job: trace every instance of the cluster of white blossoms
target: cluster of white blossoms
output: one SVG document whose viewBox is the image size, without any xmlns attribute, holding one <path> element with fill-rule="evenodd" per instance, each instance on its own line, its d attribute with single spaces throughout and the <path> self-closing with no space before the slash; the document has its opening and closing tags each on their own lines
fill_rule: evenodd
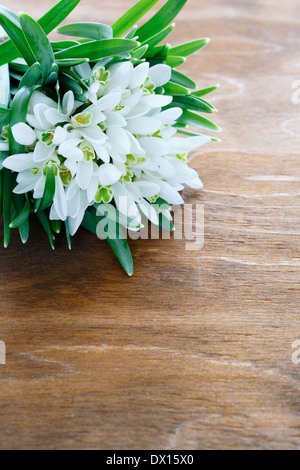
<svg viewBox="0 0 300 470">
<path fill-rule="evenodd" d="M 169 82 L 171 77 L 171 68 L 163 64 L 150 67 L 147 62 L 134 67 L 130 61 L 109 66 L 99 65 L 92 71 L 88 95 L 90 103 L 87 107 L 76 101 L 72 91 L 67 92 L 59 104 L 37 90 L 33 93 L 28 110 L 27 123 L 19 123 L 12 128 L 14 140 L 25 147 L 26 153 L 11 155 L 4 161 L 3 166 L 17 173 L 17 185 L 13 192 L 20 194 L 32 192 L 34 200 L 42 198 L 45 190 L 47 168 L 52 165 L 55 169 L 55 193 L 50 212 L 50 220 L 68 220 L 71 234 L 75 234 L 81 223 L 88 207 L 97 203 L 114 203 L 120 212 L 133 219 L 140 220 L 143 212 L 153 223 L 158 224 L 158 216 L 152 205 L 160 197 L 171 205 L 182 204 L 183 200 L 180 194 L 186 184 L 193 188 L 201 188 L 202 184 L 196 172 L 187 165 L 187 156 L 190 151 L 212 139 L 208 137 L 177 137 L 174 125 L 183 110 L 175 107 L 162 111 L 162 108 L 171 104 L 172 97 L 154 93 L 155 89 Z M 119 202 L 127 200 L 127 208 Z M 77 73 L 86 69 L 77 67 Z"/>
</svg>

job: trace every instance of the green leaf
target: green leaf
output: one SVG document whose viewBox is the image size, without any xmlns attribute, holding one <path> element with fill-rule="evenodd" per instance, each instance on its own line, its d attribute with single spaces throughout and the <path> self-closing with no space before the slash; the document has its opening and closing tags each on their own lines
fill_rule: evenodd
<svg viewBox="0 0 300 470">
<path fill-rule="evenodd" d="M 45 210 L 47 208 L 52 204 L 55 193 L 56 183 L 55 177 L 58 170 L 52 165 L 50 165 L 45 168 L 46 174 L 46 179 L 44 193 L 39 206 L 38 210 L 41 211 Z"/>
<path fill-rule="evenodd" d="M 73 59 L 57 59 L 56 62 L 59 67 L 72 67 L 80 65 L 89 62 L 89 59 L 81 58 L 75 58 Z"/>
<path fill-rule="evenodd" d="M 20 26 L 20 23 L 18 15 L 12 11 L 0 5 L 0 24 L 4 29 L 27 64 L 31 66 L 35 61 L 35 59 Z M 0 65 L 10 62 L 9 57 L 1 55 L 3 54 L 0 47 Z"/>
<path fill-rule="evenodd" d="M 52 48 L 54 52 L 56 52 L 67 49 L 80 44 L 78 41 L 55 41 L 57 42 L 52 42 L 50 43 Z"/>
<path fill-rule="evenodd" d="M 128 275 L 131 276 L 133 275 L 133 261 L 129 246 L 119 226 L 119 232 L 114 239 L 106 237 L 108 242 L 115 254 L 120 263 Z M 100 219 L 96 215 L 91 213 L 90 211 L 86 211 L 82 224 L 85 229 L 96 235 L 97 235 L 97 228 L 99 223 L 101 224 Z M 118 239 L 117 236 L 122 237 L 121 239 Z"/>
<path fill-rule="evenodd" d="M 179 13 L 184 6 L 188 0 L 168 0 L 166 4 L 147 22 L 143 26 L 138 29 L 137 34 L 141 42 L 145 42 L 148 38 L 152 37 L 170 24 L 173 20 Z"/>
<path fill-rule="evenodd" d="M 24 13 L 20 15 L 20 23 L 25 36 L 30 47 L 35 57 L 35 62 L 40 63 L 43 74 L 44 80 L 46 80 L 55 61 L 53 51 L 49 41 L 42 27 L 33 19 L 28 15 Z"/>
<path fill-rule="evenodd" d="M 10 111 L 9 109 L 0 107 L 0 126 L 4 126 L 8 124 L 9 124 L 10 120 Z"/>
<path fill-rule="evenodd" d="M 148 52 L 147 56 L 151 56 L 153 49 L 153 48 L 166 38 L 173 30 L 175 26 L 175 23 L 172 24 L 157 34 L 150 38 L 141 45 L 143 45 L 147 44 L 148 46 Z"/>
<path fill-rule="evenodd" d="M 95 40 L 112 39 L 113 37 L 113 31 L 111 27 L 107 25 L 98 23 L 76 23 L 72 24 L 65 25 L 57 29 L 57 31 L 60 34 L 69 36 L 83 38 L 87 38 Z"/>
<path fill-rule="evenodd" d="M 132 27 L 149 11 L 161 0 L 141 0 L 128 11 L 116 22 L 112 26 L 115 37 L 119 37 L 127 31 Z"/>
<path fill-rule="evenodd" d="M 78 4 L 81 0 L 62 0 L 57 4 L 41 18 L 38 22 L 44 30 L 47 35 L 56 28 L 71 12 Z M 0 65 L 11 62 L 19 56 L 19 54 L 11 40 L 9 40 L 4 43 L 0 45 Z"/>
<path fill-rule="evenodd" d="M 176 96 L 172 102 L 172 106 L 178 106 L 184 109 L 187 109 L 198 112 L 211 113 L 217 112 L 216 108 L 206 101 L 196 97 L 197 96 L 189 95 L 187 96 Z"/>
<path fill-rule="evenodd" d="M 54 242 L 55 238 L 52 232 L 49 220 L 45 213 L 46 212 L 40 211 L 36 214 L 43 228 L 47 234 L 48 236 L 50 245 L 53 250 L 55 250 Z"/>
<path fill-rule="evenodd" d="M 164 89 L 166 94 L 175 96 L 179 95 L 189 95 L 190 93 L 189 89 L 187 89 L 187 88 L 172 82 L 169 82 L 163 86 Z"/>
<path fill-rule="evenodd" d="M 30 214 L 31 210 L 30 206 L 30 202 L 28 196 L 26 195 L 25 205 L 24 206 L 18 216 L 11 222 L 10 227 L 11 229 L 17 228 L 23 225 L 27 220 Z M 21 196 L 22 195 L 14 195 L 14 198 L 17 199 L 17 196 Z M 24 196 L 21 197 L 23 197 L 24 200 Z"/>
<path fill-rule="evenodd" d="M 24 75 L 20 83 L 20 88 L 25 87 L 30 87 L 39 84 L 41 84 L 42 78 L 42 70 L 40 64 L 37 62 L 30 67 Z"/>
<path fill-rule="evenodd" d="M 178 118 L 178 122 L 190 125 L 199 127 L 205 129 L 217 132 L 221 132 L 221 128 L 212 122 L 205 118 L 191 111 L 184 109 L 182 115 Z"/>
<path fill-rule="evenodd" d="M 83 44 L 78 45 L 62 51 L 56 53 L 56 59 L 63 59 L 80 58 L 82 57 L 90 59 L 92 61 L 96 61 L 102 58 L 113 56 L 126 52 L 129 52 L 137 48 L 140 44 L 136 41 L 124 39 L 109 39 L 111 40 L 94 41 L 89 43 Z"/>
<path fill-rule="evenodd" d="M 22 219 L 22 223 L 18 225 L 20 237 L 23 244 L 24 242 L 24 244 L 28 241 L 29 235 L 29 222 L 28 218 L 30 211 L 30 205 L 29 208 L 29 212 L 27 216 L 27 217 Z M 12 197 L 13 204 L 16 213 L 22 213 L 24 209 L 24 203 L 26 209 L 26 199 L 24 195 L 20 194 L 14 194 L 13 192 Z M 9 227 L 13 228 L 11 223 Z M 26 195 L 27 199 L 28 201 L 28 197 Z"/>
<path fill-rule="evenodd" d="M 70 232 L 68 220 L 66 220 L 65 223 L 66 238 L 68 247 L 69 251 L 70 250 L 72 249 L 72 245 L 71 240 Z"/>
<path fill-rule="evenodd" d="M 207 37 L 206 38 L 196 40 L 180 45 L 171 48 L 170 50 L 170 54 L 174 56 L 181 56 L 186 57 L 191 55 L 197 52 L 205 47 L 210 41 Z"/>
<path fill-rule="evenodd" d="M 219 83 L 218 85 L 200 90 L 198 90 L 191 93 L 197 97 L 201 97 L 211 93 L 220 87 Z"/>
<path fill-rule="evenodd" d="M 196 89 L 197 85 L 194 81 L 180 72 L 174 69 L 173 68 L 172 73 L 171 80 L 172 82 L 187 88 L 192 89 Z"/>
<path fill-rule="evenodd" d="M 10 223 L 11 223 L 12 201 L 12 174 L 10 170 L 4 169 L 3 174 L 3 212 L 4 234 L 4 247 L 7 248 L 9 244 L 11 232 Z"/>
<path fill-rule="evenodd" d="M 167 231 L 174 232 L 175 230 L 174 224 L 162 213 L 160 213 L 159 216 L 159 227 L 163 230 Z"/>
<path fill-rule="evenodd" d="M 130 54 L 133 59 L 140 59 L 144 56 L 147 51 L 148 47 L 148 45 L 144 45 L 144 46 L 138 48 Z"/>
<path fill-rule="evenodd" d="M 4 65 L 0 67 L 0 105 L 5 107 L 8 106 L 10 98 L 10 84 L 9 69 L 8 65 Z"/>
<path fill-rule="evenodd" d="M 165 61 L 167 65 L 168 65 L 172 68 L 175 68 L 180 66 L 186 62 L 186 58 L 178 56 L 168 56 Z"/>
</svg>

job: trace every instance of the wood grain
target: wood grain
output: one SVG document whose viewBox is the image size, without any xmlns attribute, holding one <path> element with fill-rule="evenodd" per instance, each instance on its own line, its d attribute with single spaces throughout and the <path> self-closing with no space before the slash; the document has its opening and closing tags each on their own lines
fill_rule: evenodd
<svg viewBox="0 0 300 470">
<path fill-rule="evenodd" d="M 202 202 L 205 206 L 205 247 L 199 252 L 186 251 L 184 242 L 177 240 L 136 241 L 131 243 L 135 264 L 135 276 L 130 279 L 122 272 L 108 247 L 83 230 L 75 237 L 72 254 L 68 252 L 63 239 L 58 241 L 56 251 L 52 253 L 40 228 L 33 224 L 29 245 L 25 249 L 15 235 L 8 250 L 1 249 L 1 295 L 0 338 L 7 346 L 7 366 L 0 366 L 0 449 L 300 449 L 299 367 L 292 362 L 292 343 L 300 337 L 299 325 L 300 221 L 299 212 L 300 180 L 300 110 L 291 100 L 293 81 L 300 78 L 300 29 L 298 0 L 199 1 L 190 0 L 178 19 L 173 44 L 203 36 L 212 38 L 212 44 L 199 55 L 190 59 L 184 67 L 201 86 L 221 82 L 221 90 L 214 95 L 213 102 L 220 111 L 216 120 L 223 128 L 223 143 L 205 146 L 192 154 L 192 166 L 199 171 L 205 184 L 204 192 L 186 191 L 185 198 L 188 203 Z M 135 2 L 129 0 L 108 1 L 84 0 L 70 20 L 97 20 L 110 23 Z M 54 1 L 14 0 L 14 9 L 25 10 L 37 17 Z M 4 5 L 11 6 L 11 1 L 1 0 Z"/>
</svg>

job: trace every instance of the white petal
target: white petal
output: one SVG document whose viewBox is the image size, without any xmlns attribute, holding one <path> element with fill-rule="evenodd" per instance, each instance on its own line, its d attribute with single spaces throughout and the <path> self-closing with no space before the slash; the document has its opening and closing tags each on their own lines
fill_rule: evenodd
<svg viewBox="0 0 300 470">
<path fill-rule="evenodd" d="M 161 108 L 168 105 L 173 101 L 173 97 L 171 96 L 162 95 L 156 94 L 152 94 L 154 95 L 148 95 L 143 97 L 141 101 L 143 105 L 152 107 L 153 108 Z"/>
<path fill-rule="evenodd" d="M 18 123 L 12 127 L 12 133 L 15 140 L 17 142 L 22 145 L 24 145 L 28 146 L 33 145 L 36 140 L 36 135 L 33 129 L 26 124 L 24 123 Z"/>
<path fill-rule="evenodd" d="M 140 213 L 130 192 L 126 190 L 125 185 L 120 183 L 116 183 L 112 188 L 114 192 L 114 199 L 116 203 L 117 207 L 120 212 L 128 217 L 141 222 L 141 217 Z"/>
<path fill-rule="evenodd" d="M 59 217 L 60 220 L 65 221 L 67 217 L 67 206 L 65 190 L 64 189 L 63 184 L 59 175 L 56 178 L 56 187 L 54 199 L 54 204 L 56 212 Z"/>
<path fill-rule="evenodd" d="M 69 91 L 64 95 L 62 103 L 63 112 L 66 116 L 70 116 L 72 113 L 74 109 L 75 101 L 74 95 L 72 91 Z"/>
<path fill-rule="evenodd" d="M 78 163 L 78 168 L 77 172 L 76 181 L 78 185 L 81 189 L 86 190 L 88 187 L 90 183 L 91 179 L 93 175 L 93 163 L 92 161 L 88 162 L 84 160 Z"/>
<path fill-rule="evenodd" d="M 30 114 L 32 114 L 31 112 L 36 105 L 41 103 L 47 106 L 48 107 L 56 108 L 58 106 L 57 105 L 54 100 L 51 99 L 44 94 L 38 91 L 34 92 L 30 100 L 29 106 Z"/>
<path fill-rule="evenodd" d="M 159 64 L 150 68 L 149 73 L 150 78 L 154 84 L 158 87 L 162 86 L 169 82 L 171 78 L 172 68 L 165 64 Z"/>
<path fill-rule="evenodd" d="M 44 116 L 45 114 L 45 119 L 52 125 L 57 125 L 57 124 L 62 122 L 66 122 L 67 120 L 66 116 L 60 113 L 55 109 L 51 108 L 50 108 L 46 110 L 45 109 Z"/>
<path fill-rule="evenodd" d="M 96 104 L 98 100 L 98 98 L 97 94 L 99 90 L 100 86 L 100 83 L 97 81 L 93 83 L 92 84 L 89 88 L 88 95 L 90 101 L 94 104 Z"/>
<path fill-rule="evenodd" d="M 114 109 L 120 102 L 121 100 L 121 93 L 117 92 L 118 93 L 114 92 L 108 94 L 102 98 L 97 102 L 96 107 L 101 111 Z"/>
<path fill-rule="evenodd" d="M 109 163 L 107 164 L 101 165 L 99 169 L 99 180 L 101 185 L 104 186 L 108 186 L 113 184 L 119 181 L 122 175 L 121 171 L 114 165 Z"/>
<path fill-rule="evenodd" d="M 33 161 L 38 162 L 44 161 L 48 159 L 53 155 L 56 146 L 52 145 L 48 146 L 43 143 L 39 141 L 36 145 L 33 156 Z"/>
<path fill-rule="evenodd" d="M 59 145 L 67 139 L 68 135 L 68 134 L 67 130 L 59 126 L 59 127 L 56 128 L 52 142 L 55 146 Z"/>
<path fill-rule="evenodd" d="M 117 152 L 122 155 L 126 155 L 130 153 L 131 145 L 131 143 L 127 133 L 125 132 L 123 128 L 112 128 L 107 130 L 107 134 L 109 139 L 109 143 L 111 144 L 113 150 Z"/>
<path fill-rule="evenodd" d="M 88 202 L 90 203 L 94 202 L 95 196 L 98 189 L 99 182 L 99 178 L 98 177 L 94 175 L 91 180 L 89 185 L 87 189 L 87 194 Z"/>
<path fill-rule="evenodd" d="M 149 220 L 155 225 L 159 225 L 159 219 L 156 211 L 153 206 L 150 205 L 144 198 L 139 205 L 138 204 L 140 210 L 141 210 L 148 220 Z"/>
<path fill-rule="evenodd" d="M 144 198 L 150 198 L 158 195 L 160 191 L 160 186 L 157 184 L 153 182 L 147 181 L 136 181 L 132 184 L 137 186 L 140 190 L 141 194 Z"/>
<path fill-rule="evenodd" d="M 104 146 L 100 145 L 94 143 L 93 146 L 98 158 L 105 162 L 105 163 L 109 163 L 110 159 L 110 156 L 107 150 Z"/>
<path fill-rule="evenodd" d="M 45 187 L 46 179 L 46 178 L 43 174 L 38 180 L 36 184 L 35 184 L 33 197 L 36 199 L 39 199 L 43 197 Z"/>
<path fill-rule="evenodd" d="M 182 114 L 183 110 L 180 108 L 173 108 L 166 110 L 159 114 L 159 116 L 158 116 L 163 125 L 170 125 L 174 124 L 177 120 Z"/>
<path fill-rule="evenodd" d="M 136 67 L 134 69 L 131 75 L 131 78 L 129 84 L 129 88 L 134 89 L 141 86 L 146 80 L 148 76 L 149 70 L 149 64 L 150 63 L 147 62 L 140 64 Z"/>
<path fill-rule="evenodd" d="M 156 163 L 157 163 L 158 167 L 158 171 L 161 176 L 166 179 L 174 177 L 176 174 L 176 169 L 174 165 L 169 161 L 165 158 L 161 157 L 156 157 L 151 160 Z"/>
<path fill-rule="evenodd" d="M 112 65 L 108 70 L 110 71 L 111 75 L 109 83 L 107 89 L 111 90 L 119 86 L 125 89 L 127 88 L 130 81 L 131 75 L 133 71 L 133 66 L 131 62 L 122 62 L 124 63 L 116 64 Z"/>
<path fill-rule="evenodd" d="M 19 183 L 13 191 L 14 193 L 19 194 L 23 194 L 28 192 L 34 189 L 35 185 L 40 177 L 41 176 L 35 175 L 33 175 L 31 171 L 26 171 L 24 176 L 26 176 L 23 181 Z"/>
<path fill-rule="evenodd" d="M 104 132 L 97 126 L 91 126 L 84 128 L 80 128 L 80 132 L 83 137 L 87 140 L 93 144 L 94 142 L 100 144 L 104 143 L 106 140 L 106 136 Z"/>
<path fill-rule="evenodd" d="M 68 159 L 74 160 L 75 161 L 82 160 L 83 158 L 83 153 L 77 146 L 81 143 L 81 139 L 74 138 L 70 138 L 66 140 L 60 145 L 58 149 L 58 153 Z"/>
<path fill-rule="evenodd" d="M 73 218 L 69 217 L 68 220 L 70 235 L 73 236 L 75 235 L 79 228 L 81 224 L 85 214 L 85 211 L 80 211 L 77 217 L 75 218 Z"/>
<path fill-rule="evenodd" d="M 105 114 L 106 115 L 106 119 L 105 123 L 107 127 L 126 127 L 127 122 L 125 118 L 119 113 L 118 112 L 114 112 L 106 111 Z"/>
<path fill-rule="evenodd" d="M 157 184 L 159 184 L 161 190 L 160 192 L 160 196 L 170 204 L 173 205 L 171 204 L 179 205 L 184 203 L 184 201 L 178 192 L 169 184 L 163 181 L 160 181 L 156 180 Z"/>
<path fill-rule="evenodd" d="M 203 189 L 203 187 L 204 187 L 202 182 L 199 177 L 195 178 L 194 180 L 190 181 L 186 184 L 189 184 L 187 185 L 194 189 Z"/>
<path fill-rule="evenodd" d="M 141 146 L 145 151 L 147 155 L 164 155 L 168 154 L 169 150 L 169 146 L 168 145 L 163 139 L 156 137 L 143 137 L 138 139 Z"/>
<path fill-rule="evenodd" d="M 25 170 L 28 170 L 34 167 L 33 154 L 34 153 L 28 153 L 24 154 L 16 154 L 11 156 L 4 160 L 3 165 L 6 168 L 11 170 L 15 172 L 21 172 Z"/>
<path fill-rule="evenodd" d="M 33 111 L 34 109 L 34 114 L 39 124 L 39 128 L 43 130 L 49 130 L 51 122 L 46 118 L 46 112 L 50 110 L 51 110 L 52 112 L 53 108 L 49 108 L 46 104 L 40 103 L 36 105 L 35 105 Z"/>
<path fill-rule="evenodd" d="M 77 172 L 78 165 L 77 162 L 69 159 L 67 159 L 64 163 L 64 164 L 71 172 L 72 176 L 74 176 Z"/>
<path fill-rule="evenodd" d="M 133 134 L 142 135 L 151 135 L 158 131 L 162 126 L 161 121 L 157 119 L 149 117 L 141 117 L 139 118 L 129 119 L 127 126 L 127 130 Z"/>
</svg>

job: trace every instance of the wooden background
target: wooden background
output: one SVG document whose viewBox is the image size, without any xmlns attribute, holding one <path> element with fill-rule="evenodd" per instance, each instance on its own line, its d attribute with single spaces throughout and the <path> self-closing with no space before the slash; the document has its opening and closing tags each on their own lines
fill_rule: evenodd
<svg viewBox="0 0 300 470">
<path fill-rule="evenodd" d="M 215 120 L 223 127 L 222 144 L 209 144 L 192 155 L 192 166 L 198 170 L 205 184 L 204 192 L 185 191 L 186 202 L 205 204 L 206 246 L 200 251 L 185 251 L 185 241 L 134 241 L 131 245 L 135 261 L 135 274 L 131 279 L 124 275 L 108 246 L 83 230 L 74 238 L 72 254 L 68 252 L 63 239 L 58 241 L 56 252 L 52 253 L 41 229 L 33 227 L 29 244 L 25 249 L 15 235 L 9 250 L 0 249 L 1 271 L 0 339 L 7 344 L 7 366 L 0 366 L 0 449 L 300 449 L 299 366 L 292 363 L 292 343 L 300 338 L 299 324 L 300 224 L 299 211 L 300 179 L 300 106 L 292 105 L 292 83 L 300 77 L 300 0 L 234 0 L 190 1 L 179 19 L 172 40 L 174 44 L 200 37 L 211 37 L 212 44 L 183 67 L 203 86 L 221 82 L 221 87 L 212 100 L 220 111 Z M 83 0 L 71 19 L 111 22 L 133 4 L 133 0 Z M 12 8 L 26 11 L 37 17 L 56 1 L 14 0 Z M 2 0 L 2 4 L 11 6 L 11 0 Z"/>
</svg>

